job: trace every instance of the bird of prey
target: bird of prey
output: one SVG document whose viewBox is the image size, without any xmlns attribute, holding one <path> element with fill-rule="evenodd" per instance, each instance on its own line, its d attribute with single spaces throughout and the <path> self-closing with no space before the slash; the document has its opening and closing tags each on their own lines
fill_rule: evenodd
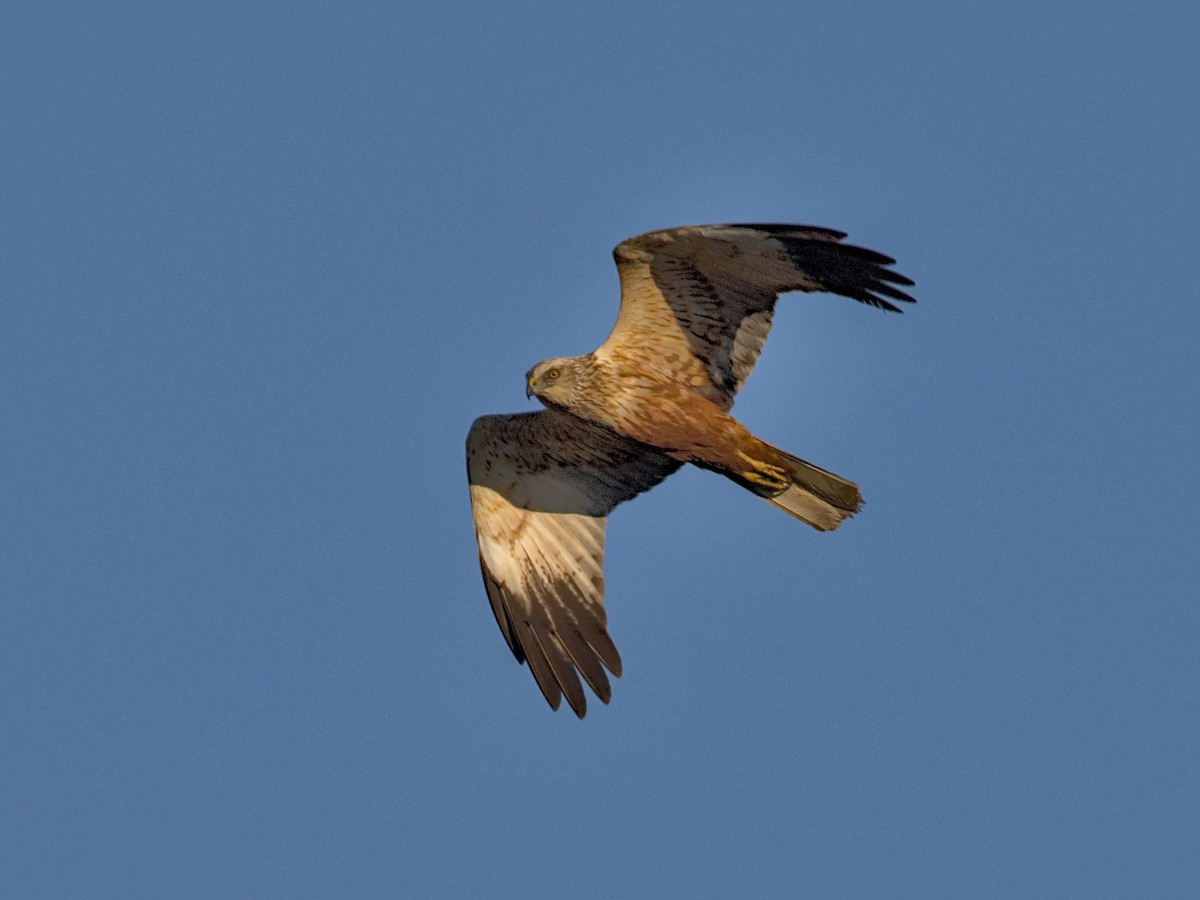
<svg viewBox="0 0 1200 900">
<path fill-rule="evenodd" d="M 612 696 L 607 672 L 620 676 L 622 660 L 607 630 L 602 569 L 607 515 L 619 504 L 656 485 L 686 463 L 721 474 L 816 529 L 831 531 L 862 506 L 857 485 L 762 441 L 729 414 L 735 396 L 753 369 L 770 330 L 776 299 L 789 291 L 836 293 L 885 310 L 901 311 L 892 301 L 914 302 L 900 287 L 914 282 L 889 268 L 895 260 L 874 251 L 843 243 L 844 232 L 810 226 L 777 224 L 699 225 L 656 231 L 626 240 L 613 250 L 622 289 L 616 324 L 604 344 L 586 356 L 544 359 L 526 374 L 526 392 L 546 408 L 537 412 L 484 416 L 474 421 L 466 442 L 470 495 L 483 579 L 498 625 L 518 662 L 527 662 L 548 704 L 557 710 L 563 694 L 578 717 L 586 715 L 586 699 L 580 676 L 605 704 Z"/>
</svg>

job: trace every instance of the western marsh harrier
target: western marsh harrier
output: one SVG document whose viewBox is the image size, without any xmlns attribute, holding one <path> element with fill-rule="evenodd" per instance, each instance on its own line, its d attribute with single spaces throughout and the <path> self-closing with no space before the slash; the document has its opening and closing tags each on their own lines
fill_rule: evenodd
<svg viewBox="0 0 1200 900">
<path fill-rule="evenodd" d="M 859 488 L 853 483 L 759 440 L 728 412 L 755 364 L 770 330 L 776 299 L 786 291 L 830 291 L 889 311 L 901 311 L 892 301 L 914 302 L 901 288 L 914 282 L 888 268 L 895 260 L 874 251 L 842 243 L 844 233 L 806 225 L 753 224 L 696 226 L 651 232 L 625 241 L 614 250 L 622 291 L 618 320 L 607 340 L 590 355 L 541 361 L 526 376 L 527 393 L 547 407 L 538 412 L 480 417 L 466 439 L 470 493 L 484 583 L 498 624 L 518 662 L 527 662 L 548 703 L 557 710 L 563 695 L 579 718 L 586 714 L 586 699 L 580 675 L 605 704 L 612 696 L 606 670 L 619 677 L 622 661 L 607 631 L 602 567 L 607 514 L 617 505 L 656 485 L 686 463 L 719 473 L 820 531 L 832 530 L 861 507 Z"/>
</svg>

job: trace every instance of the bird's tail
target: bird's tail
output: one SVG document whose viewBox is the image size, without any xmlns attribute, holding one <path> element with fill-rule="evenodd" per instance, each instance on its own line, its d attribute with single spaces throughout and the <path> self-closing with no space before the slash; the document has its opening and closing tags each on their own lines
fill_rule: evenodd
<svg viewBox="0 0 1200 900">
<path fill-rule="evenodd" d="M 862 498 L 857 485 L 777 448 L 760 441 L 752 454 L 743 454 L 746 465 L 738 470 L 724 472 L 730 479 L 793 516 L 822 531 L 833 530 L 862 507 Z"/>
</svg>

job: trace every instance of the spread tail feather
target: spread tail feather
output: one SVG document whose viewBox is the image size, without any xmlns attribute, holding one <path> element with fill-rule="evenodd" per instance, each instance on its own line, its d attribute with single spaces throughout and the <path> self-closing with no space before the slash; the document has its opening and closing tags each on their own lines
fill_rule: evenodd
<svg viewBox="0 0 1200 900">
<path fill-rule="evenodd" d="M 862 497 L 856 484 L 763 442 L 761 449 L 767 451 L 765 461 L 772 474 L 781 473 L 787 483 L 780 489 L 778 480 L 760 477 L 758 472 L 724 473 L 734 481 L 793 516 L 822 531 L 832 531 L 862 507 Z"/>
</svg>

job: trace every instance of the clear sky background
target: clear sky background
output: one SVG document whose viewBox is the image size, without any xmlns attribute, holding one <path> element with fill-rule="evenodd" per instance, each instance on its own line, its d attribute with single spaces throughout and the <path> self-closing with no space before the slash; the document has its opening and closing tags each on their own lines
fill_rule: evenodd
<svg viewBox="0 0 1200 900">
<path fill-rule="evenodd" d="M 0 894 L 7 897 L 1193 897 L 1200 896 L 1200 297 L 1200 8 L 1193 3 L 511 3 L 173 4 L 19 4 L 4 15 L 0 112 Z M 462 441 L 477 414 L 527 409 L 522 374 L 540 358 L 591 351 L 612 326 L 619 293 L 610 247 L 652 228 L 718 221 L 794 221 L 844 229 L 916 280 L 919 304 L 897 317 L 830 295 L 790 295 L 736 413 L 763 438 L 861 483 L 868 506 L 836 534 L 820 535 L 716 476 L 687 470 L 612 515 L 607 568 L 611 630 L 627 662 L 610 707 L 594 702 L 586 721 L 550 711 L 497 632 L 479 577 L 468 506 Z"/>
</svg>

